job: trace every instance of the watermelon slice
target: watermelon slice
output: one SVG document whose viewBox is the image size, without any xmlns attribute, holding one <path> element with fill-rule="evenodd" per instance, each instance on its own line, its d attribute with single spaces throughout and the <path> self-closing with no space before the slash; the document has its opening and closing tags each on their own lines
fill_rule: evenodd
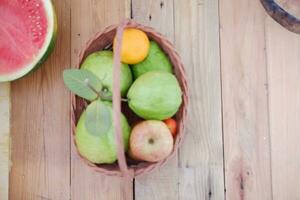
<svg viewBox="0 0 300 200">
<path fill-rule="evenodd" d="M 55 12 L 51 0 L 0 0 L 0 82 L 11 81 L 19 78 L 30 72 L 46 59 L 52 50 L 53 50 L 56 38 L 57 26 Z"/>
</svg>

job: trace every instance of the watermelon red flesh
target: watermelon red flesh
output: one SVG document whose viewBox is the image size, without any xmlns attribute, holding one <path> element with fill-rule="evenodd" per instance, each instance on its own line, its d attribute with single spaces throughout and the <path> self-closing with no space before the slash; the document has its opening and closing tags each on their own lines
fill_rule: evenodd
<svg viewBox="0 0 300 200">
<path fill-rule="evenodd" d="M 0 0 L 0 75 L 10 74 L 18 71 L 25 66 L 30 65 L 31 62 L 36 59 L 41 49 L 45 43 L 48 31 L 48 24 L 47 13 L 43 1 L 45 0 Z"/>
</svg>

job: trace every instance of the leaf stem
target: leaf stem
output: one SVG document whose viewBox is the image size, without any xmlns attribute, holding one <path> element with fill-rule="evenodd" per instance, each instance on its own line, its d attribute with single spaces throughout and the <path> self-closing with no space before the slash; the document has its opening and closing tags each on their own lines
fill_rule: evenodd
<svg viewBox="0 0 300 200">
<path fill-rule="evenodd" d="M 105 96 L 105 94 L 103 92 L 99 91 L 98 91 L 90 84 L 89 79 L 85 79 L 85 83 L 96 95 L 97 93 L 97 98 L 99 98 L 103 100 L 112 100 L 112 96 Z M 121 101 L 125 102 L 129 102 L 129 99 L 123 98 L 121 98 Z"/>
<path fill-rule="evenodd" d="M 129 99 L 123 98 L 121 98 L 121 101 L 125 102 L 129 102 Z"/>
<path fill-rule="evenodd" d="M 106 96 L 102 93 L 101 95 L 100 93 L 100 98 L 103 99 L 108 100 L 112 100 L 112 96 Z M 124 102 L 129 102 L 129 99 L 125 98 L 121 98 L 121 101 Z"/>
<path fill-rule="evenodd" d="M 85 79 L 85 81 L 84 81 L 87 86 L 97 95 L 97 98 L 101 97 L 100 98 L 102 97 L 99 95 L 101 95 L 90 83 L 89 79 Z"/>
</svg>

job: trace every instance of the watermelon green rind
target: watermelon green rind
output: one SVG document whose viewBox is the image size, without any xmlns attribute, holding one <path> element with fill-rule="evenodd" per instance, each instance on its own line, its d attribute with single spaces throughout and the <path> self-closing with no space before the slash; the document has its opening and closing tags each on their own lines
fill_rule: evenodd
<svg viewBox="0 0 300 200">
<path fill-rule="evenodd" d="M 49 56 L 50 56 L 53 51 L 54 50 L 57 38 L 57 31 L 58 27 L 57 26 L 57 18 L 55 10 L 53 5 L 52 3 L 53 17 L 54 22 L 53 25 L 53 34 L 49 45 L 46 52 L 45 53 L 34 68 L 34 69 L 38 67 L 43 63 L 44 63 Z"/>
<path fill-rule="evenodd" d="M 48 22 L 51 22 L 51 27 L 49 24 L 50 29 L 47 33 L 45 44 L 44 44 L 42 49 L 36 59 L 28 66 L 24 67 L 24 68 L 19 70 L 14 73 L 7 74 L 3 75 L 0 74 L 0 82 L 4 82 L 11 81 L 19 79 L 38 68 L 43 62 L 47 59 L 54 49 L 56 43 L 57 35 L 57 18 L 55 13 L 55 9 L 51 0 L 45 0 L 44 3 L 48 19 Z"/>
</svg>

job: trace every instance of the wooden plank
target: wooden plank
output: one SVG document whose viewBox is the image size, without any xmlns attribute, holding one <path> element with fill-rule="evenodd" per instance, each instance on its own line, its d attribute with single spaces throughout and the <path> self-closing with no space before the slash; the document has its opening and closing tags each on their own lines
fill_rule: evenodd
<svg viewBox="0 0 300 200">
<path fill-rule="evenodd" d="M 223 121 L 224 144 L 225 160 L 226 199 L 234 200 L 239 199 L 272 199 L 271 178 L 270 153 L 270 142 L 268 120 L 268 106 L 267 73 L 265 47 L 265 38 L 264 25 L 265 13 L 259 1 L 220 0 L 220 22 L 222 77 Z"/>
<path fill-rule="evenodd" d="M 290 199 L 299 199 L 300 195 L 299 187 L 300 173 L 300 148 L 299 144 L 300 138 L 300 122 L 300 94 L 299 90 L 300 80 L 300 38 L 299 36 L 284 29 L 271 19 L 268 17 L 266 30 L 267 40 L 268 74 L 269 81 L 270 123 L 272 158 L 272 174 L 273 196 L 273 200 Z"/>
<path fill-rule="evenodd" d="M 10 122 L 9 124 L 10 116 L 10 84 L 8 83 L 0 83 L 0 199 L 3 200 L 8 200 L 9 181 L 10 159 L 10 137 L 9 131 Z"/>
<path fill-rule="evenodd" d="M 219 29 L 218 0 L 204 0 L 200 1 L 192 0 L 183 1 L 179 0 L 175 0 L 175 41 L 177 48 L 183 59 L 186 68 L 190 91 L 190 103 L 189 116 L 187 126 L 187 134 L 179 155 L 179 166 L 180 170 L 179 177 L 179 199 L 185 200 L 212 199 L 219 200 L 224 198 L 223 152 L 222 135 L 221 93 L 220 72 L 219 37 Z"/>
<path fill-rule="evenodd" d="M 166 165 L 148 174 L 139 177 L 135 179 L 135 199 L 140 200 L 140 199 L 147 200 L 153 200 L 178 199 L 178 179 L 177 156 L 174 156 Z M 133 19 L 142 24 L 151 26 L 161 33 L 165 35 L 170 41 L 174 42 L 173 1 L 171 0 L 166 0 L 162 1 L 158 0 L 132 0 L 132 15 Z"/>
<path fill-rule="evenodd" d="M 173 19 L 174 10 L 173 8 L 174 4 L 173 0 L 162 0 L 164 1 L 156 0 L 132 0 L 132 12 L 131 14 L 133 19 L 138 22 L 142 24 L 150 26 L 154 28 L 158 31 L 166 36 L 170 41 L 174 42 L 174 17 Z"/>
<path fill-rule="evenodd" d="M 183 57 L 183 60 L 187 68 L 188 79 L 192 81 L 190 85 L 192 94 L 189 124 L 186 126 L 194 128 L 188 128 L 187 138 L 180 153 L 179 171 L 176 167 L 176 158 L 171 162 L 160 170 L 154 173 L 136 179 L 135 185 L 136 199 L 202 199 L 208 197 L 212 199 L 220 199 L 224 198 L 223 174 L 221 112 L 221 100 L 219 53 L 218 16 L 218 1 L 205 1 L 202 5 L 198 5 L 197 1 L 175 1 L 175 7 L 172 9 L 172 1 L 133 1 L 133 18 L 140 22 L 154 27 L 164 34 L 176 44 Z M 200 121 L 191 120 L 199 117 Z M 204 140 L 200 138 L 210 135 Z M 205 30 L 200 33 L 199 30 Z M 174 39 L 174 30 L 176 34 Z M 206 52 L 212 52 L 210 55 Z"/>
<path fill-rule="evenodd" d="M 55 50 L 51 56 L 47 61 L 40 69 L 20 80 L 13 82 L 11 94 L 12 112 L 11 128 L 12 146 L 12 167 L 10 177 L 10 199 L 51 199 L 55 200 L 62 199 L 66 200 L 70 198 L 70 124 L 69 111 L 70 105 L 69 94 L 63 83 L 62 76 L 62 70 L 70 64 L 70 0 L 55 0 L 54 3 L 58 18 L 58 38 Z"/>
<path fill-rule="evenodd" d="M 72 0 L 72 20 L 71 24 L 72 30 L 71 38 L 72 60 L 72 65 L 74 66 L 78 59 L 78 54 L 81 48 L 87 41 L 87 40 L 97 32 L 101 31 L 106 26 L 117 23 L 127 15 L 129 17 L 130 9 L 130 2 L 119 0 L 100 0 L 96 1 L 92 0 Z M 116 177 L 109 177 L 95 172 L 90 168 L 84 164 L 75 151 L 74 145 L 72 143 L 71 170 L 71 200 L 81 200 L 85 199 L 92 200 L 97 200 L 101 199 L 105 200 L 127 199 L 132 199 L 133 197 L 132 190 L 133 192 L 132 184 L 126 185 L 127 195 L 129 196 L 124 196 L 121 189 L 122 182 L 120 178 Z"/>
</svg>

